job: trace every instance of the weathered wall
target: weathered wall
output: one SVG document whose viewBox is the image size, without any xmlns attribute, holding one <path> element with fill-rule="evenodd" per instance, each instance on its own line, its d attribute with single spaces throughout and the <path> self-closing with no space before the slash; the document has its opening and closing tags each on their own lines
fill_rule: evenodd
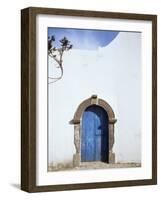
<svg viewBox="0 0 161 200">
<path fill-rule="evenodd" d="M 140 144 L 141 140 L 141 33 L 130 33 L 122 32 L 107 46 L 103 48 L 99 48 L 97 51 L 93 50 L 80 50 L 72 49 L 71 51 L 67 52 L 64 58 L 64 75 L 62 79 L 53 84 L 49 84 L 48 93 L 48 98 L 49 104 L 48 111 L 49 119 L 49 151 L 49 163 L 71 162 L 75 151 L 74 142 L 74 127 L 68 123 L 72 118 L 79 104 L 84 100 L 88 98 L 93 94 L 97 94 L 99 98 L 101 98 L 108 102 L 114 110 L 117 121 L 115 125 L 115 139 L 114 150 L 117 162 L 140 162 L 141 158 L 141 148 Z M 49 59 L 49 74 L 53 74 L 53 64 L 51 59 Z"/>
</svg>

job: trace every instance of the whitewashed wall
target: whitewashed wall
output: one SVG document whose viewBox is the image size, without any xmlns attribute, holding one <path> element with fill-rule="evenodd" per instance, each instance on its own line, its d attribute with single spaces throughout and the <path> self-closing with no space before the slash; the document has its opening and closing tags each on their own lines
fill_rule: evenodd
<svg viewBox="0 0 161 200">
<path fill-rule="evenodd" d="M 110 104 L 114 111 L 118 121 L 115 125 L 115 138 L 114 151 L 116 155 L 116 162 L 140 162 L 141 158 L 141 88 L 141 33 L 133 33 L 121 32 L 108 46 L 101 48 L 101 47 L 97 50 L 83 50 L 73 49 L 65 54 L 64 59 L 64 75 L 62 79 L 55 83 L 49 84 L 48 92 L 49 110 L 49 163 L 57 164 L 63 162 L 72 162 L 73 156 L 75 152 L 74 141 L 74 127 L 68 123 L 72 118 L 79 104 L 84 100 L 88 98 L 93 94 L 97 94 L 99 98 L 102 98 Z M 49 58 L 49 74 L 51 75 L 58 72 L 58 70 L 53 72 L 53 61 Z"/>
</svg>

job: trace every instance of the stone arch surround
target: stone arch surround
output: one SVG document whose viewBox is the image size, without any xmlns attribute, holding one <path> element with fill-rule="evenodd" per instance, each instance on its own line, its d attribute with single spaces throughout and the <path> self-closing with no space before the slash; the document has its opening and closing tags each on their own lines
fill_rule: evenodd
<svg viewBox="0 0 161 200">
<path fill-rule="evenodd" d="M 108 154 L 109 158 L 109 163 L 115 163 L 115 155 L 113 151 L 114 139 L 114 124 L 115 124 L 117 120 L 116 120 L 114 112 L 110 105 L 104 100 L 97 97 L 97 95 L 92 95 L 91 97 L 83 101 L 78 107 L 74 115 L 73 119 L 70 123 L 74 125 L 74 143 L 76 151 L 76 152 L 73 156 L 73 164 L 75 167 L 79 167 L 81 163 L 81 129 L 82 131 L 81 125 L 82 127 L 81 121 L 83 113 L 86 109 L 88 107 L 92 105 L 97 105 L 101 107 L 107 112 L 109 120 L 109 150 Z"/>
</svg>

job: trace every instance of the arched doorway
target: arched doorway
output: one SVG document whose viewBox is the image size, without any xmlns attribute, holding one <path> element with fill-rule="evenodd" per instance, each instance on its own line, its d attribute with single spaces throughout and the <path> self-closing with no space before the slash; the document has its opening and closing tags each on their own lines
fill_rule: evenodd
<svg viewBox="0 0 161 200">
<path fill-rule="evenodd" d="M 113 151 L 114 137 L 114 125 L 116 121 L 114 112 L 110 105 L 104 100 L 97 97 L 97 95 L 92 95 L 91 97 L 83 101 L 78 107 L 74 115 L 73 121 L 72 119 L 69 123 L 74 125 L 74 141 L 76 152 L 73 156 L 73 162 L 74 166 L 80 166 L 80 165 L 83 160 L 81 160 L 82 148 L 81 144 L 83 144 L 81 140 L 82 140 L 83 118 L 83 114 L 92 106 L 98 106 L 97 108 L 97 112 L 102 112 L 104 116 L 104 119 L 102 120 L 107 120 L 107 122 L 105 123 L 107 126 L 106 128 L 108 129 L 107 138 L 107 145 L 106 154 L 108 155 L 103 154 L 104 156 L 104 158 L 99 159 L 103 161 L 104 160 L 109 163 L 115 163 L 115 155 Z M 96 112 L 92 114 L 96 115 Z M 89 125 L 88 122 L 87 125 Z M 100 108 L 99 110 L 98 107 Z M 98 133 L 99 135 L 99 130 Z M 105 116 L 106 114 L 106 118 Z"/>
<path fill-rule="evenodd" d="M 108 116 L 105 110 L 102 107 L 95 105 L 94 105 L 87 107 L 83 114 L 82 119 L 82 124 L 81 143 L 81 162 L 85 162 L 98 161 L 107 162 L 108 164 L 108 153 L 109 149 L 108 145 L 109 143 L 109 139 L 108 120 Z"/>
</svg>

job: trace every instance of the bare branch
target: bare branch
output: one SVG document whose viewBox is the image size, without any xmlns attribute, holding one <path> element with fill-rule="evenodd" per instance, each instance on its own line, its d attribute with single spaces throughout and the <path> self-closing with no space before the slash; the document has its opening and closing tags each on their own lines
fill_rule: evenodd
<svg viewBox="0 0 161 200">
<path fill-rule="evenodd" d="M 60 61 L 56 58 L 57 57 L 52 54 L 49 54 L 49 56 L 55 60 L 58 64 L 59 65 L 60 65 Z"/>
<path fill-rule="evenodd" d="M 72 49 L 73 45 L 71 45 L 69 40 L 65 37 L 60 40 L 61 46 L 61 48 L 57 48 L 52 46 L 53 42 L 55 42 L 55 36 L 51 36 L 51 39 L 49 36 L 48 41 L 48 54 L 51 58 L 55 60 L 58 65 L 57 68 L 60 68 L 61 72 L 59 73 L 61 73 L 59 77 L 47 77 L 50 79 L 55 80 L 50 82 L 49 83 L 49 84 L 55 82 L 59 80 L 63 77 L 63 64 L 62 66 L 63 61 L 63 57 L 64 51 L 68 51 L 68 50 Z M 57 52 L 59 56 L 56 55 Z"/>
</svg>

